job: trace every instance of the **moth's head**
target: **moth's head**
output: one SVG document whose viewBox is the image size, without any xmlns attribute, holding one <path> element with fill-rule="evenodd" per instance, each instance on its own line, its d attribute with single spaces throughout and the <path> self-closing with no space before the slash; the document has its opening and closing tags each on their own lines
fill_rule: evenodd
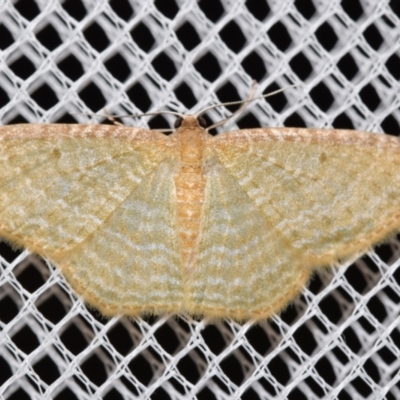
<svg viewBox="0 0 400 400">
<path fill-rule="evenodd" d="M 176 120 L 175 119 L 174 128 L 177 129 L 206 129 L 207 127 L 207 123 L 205 119 L 201 116 L 195 115 L 188 115 L 184 116 L 178 116 Z"/>
</svg>

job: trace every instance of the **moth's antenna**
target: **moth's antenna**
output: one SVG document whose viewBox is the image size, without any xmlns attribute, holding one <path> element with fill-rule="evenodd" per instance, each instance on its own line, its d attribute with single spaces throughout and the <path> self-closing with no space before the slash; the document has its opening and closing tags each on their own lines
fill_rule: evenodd
<svg viewBox="0 0 400 400">
<path fill-rule="evenodd" d="M 119 115 L 113 116 L 109 114 L 106 110 L 107 109 L 103 109 L 104 115 L 100 114 L 81 113 L 73 112 L 69 113 L 72 115 L 84 115 L 99 118 L 103 118 L 105 117 L 116 124 L 117 125 L 124 125 L 114 120 L 117 118 L 139 118 L 149 116 L 153 116 L 157 115 L 168 114 L 178 116 L 183 118 L 185 115 L 180 113 L 167 110 L 165 111 L 161 111 L 139 114 L 133 114 Z"/>
<path fill-rule="evenodd" d="M 251 91 L 249 96 L 246 100 L 242 100 L 230 102 L 215 104 L 207 107 L 195 114 L 197 116 L 206 112 L 212 109 L 224 106 L 239 105 L 237 104 L 243 105 L 227 118 L 214 124 L 207 128 L 208 130 L 214 128 L 223 124 L 230 119 L 235 115 L 243 110 L 247 105 L 249 103 L 253 101 L 269 97 L 280 93 L 288 89 L 304 85 L 303 82 L 291 85 L 277 90 L 261 96 L 252 97 L 254 93 L 255 89 L 255 81 L 253 81 Z"/>
<path fill-rule="evenodd" d="M 125 118 L 129 117 L 134 118 L 138 118 L 155 115 L 168 114 L 178 116 L 183 118 L 184 114 L 179 113 L 171 111 L 161 111 L 148 113 L 129 115 L 121 115 L 113 116 L 107 112 L 105 108 L 103 109 L 104 115 L 100 114 L 90 114 L 71 112 L 70 115 L 84 115 L 93 117 L 98 118 L 103 118 L 105 117 L 115 125 L 120 126 L 125 126 L 125 125 L 117 121 L 116 122 L 116 118 Z M 157 131 L 163 133 L 169 133 L 175 131 L 172 129 L 152 129 L 153 131 Z"/>
<path fill-rule="evenodd" d="M 209 130 L 224 124 L 228 120 L 232 118 L 237 114 L 243 111 L 243 110 L 250 102 L 272 96 L 291 88 L 297 87 L 302 85 L 305 83 L 299 83 L 288 86 L 269 93 L 261 96 L 253 97 L 256 86 L 256 81 L 253 80 L 250 92 L 248 98 L 245 100 L 241 100 L 235 101 L 216 104 L 206 107 L 193 116 L 199 117 L 198 116 L 212 109 L 224 106 L 241 105 L 238 110 L 237 110 L 227 118 L 212 125 L 207 128 Z M 118 118 L 139 118 L 149 116 L 154 116 L 166 114 L 177 116 L 182 118 L 186 115 L 176 112 L 167 110 L 161 111 L 138 114 L 117 115 L 113 116 L 108 113 L 106 109 L 103 109 L 105 115 L 79 113 L 71 112 L 70 115 L 84 115 L 99 118 L 103 118 L 105 117 L 116 125 L 124 125 L 115 120 Z M 162 130 L 157 131 L 164 132 L 171 132 L 171 129 Z"/>
<path fill-rule="evenodd" d="M 170 111 L 161 111 L 157 112 L 140 114 L 132 115 L 125 115 L 113 116 L 109 114 L 105 108 L 103 109 L 104 115 L 99 114 L 95 114 L 73 113 L 69 113 L 72 115 L 86 115 L 94 117 L 104 118 L 105 117 L 113 123 L 118 126 L 125 126 L 125 125 L 117 121 L 116 122 L 116 118 L 125 118 L 129 117 L 134 118 L 138 118 L 146 116 L 165 114 L 170 114 L 182 117 L 183 119 L 184 115 L 176 112 Z M 169 133 L 175 131 L 172 129 L 152 129 L 153 131 L 157 131 L 163 133 Z"/>
<path fill-rule="evenodd" d="M 166 110 L 164 111 L 160 111 L 147 113 L 130 115 L 120 116 L 118 117 L 121 118 L 126 117 L 139 118 L 149 116 L 153 116 L 157 115 L 166 114 L 178 116 L 184 118 L 186 114 L 182 114 L 177 112 Z"/>
</svg>

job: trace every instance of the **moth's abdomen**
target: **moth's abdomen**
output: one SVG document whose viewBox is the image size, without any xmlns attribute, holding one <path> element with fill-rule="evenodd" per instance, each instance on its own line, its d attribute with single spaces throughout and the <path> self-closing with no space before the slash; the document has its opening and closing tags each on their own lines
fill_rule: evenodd
<svg viewBox="0 0 400 400">
<path fill-rule="evenodd" d="M 176 198 L 176 215 L 182 265 L 186 273 L 193 265 L 193 261 L 197 253 L 198 241 L 200 230 L 203 206 L 204 202 L 204 191 L 206 183 L 206 179 L 203 172 L 204 146 L 204 142 L 205 138 L 204 131 L 199 128 L 192 129 L 185 127 L 181 127 L 177 132 L 180 150 L 178 172 L 175 178 Z"/>
<path fill-rule="evenodd" d="M 178 233 L 180 240 L 181 256 L 182 264 L 186 269 L 189 265 L 192 257 L 195 253 L 197 249 L 197 240 L 200 230 L 200 224 L 202 213 L 202 209 L 204 201 L 204 195 L 205 179 L 202 173 L 186 172 L 181 171 L 175 180 L 177 200 L 177 219 Z"/>
</svg>

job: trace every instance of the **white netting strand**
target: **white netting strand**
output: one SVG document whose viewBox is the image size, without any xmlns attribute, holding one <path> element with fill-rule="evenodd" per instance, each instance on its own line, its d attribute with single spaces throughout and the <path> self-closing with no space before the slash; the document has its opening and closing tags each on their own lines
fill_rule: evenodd
<svg viewBox="0 0 400 400">
<path fill-rule="evenodd" d="M 186 113 L 218 102 L 247 97 L 253 79 L 258 80 L 257 95 L 304 80 L 305 85 L 253 104 L 219 130 L 260 126 L 283 126 L 331 127 L 400 134 L 400 2 L 396 0 L 199 0 L 95 0 L 0 0 L 0 118 L 3 124 L 22 122 L 99 122 L 90 116 L 69 114 L 100 112 L 105 106 L 111 114 L 127 114 L 168 109 Z M 133 398 L 210 399 L 400 399 L 400 244 L 396 238 L 336 272 L 318 272 L 302 295 L 279 316 L 258 325 L 221 322 L 214 324 L 189 318 L 105 319 L 86 307 L 55 268 L 25 252 L 16 251 L 1 242 L 0 255 L 0 397 L 7 399 L 129 399 Z M 168 116 L 143 120 L 123 119 L 125 124 L 167 128 L 174 120 Z M 206 113 L 209 120 L 217 121 L 231 113 L 223 107 Z"/>
</svg>

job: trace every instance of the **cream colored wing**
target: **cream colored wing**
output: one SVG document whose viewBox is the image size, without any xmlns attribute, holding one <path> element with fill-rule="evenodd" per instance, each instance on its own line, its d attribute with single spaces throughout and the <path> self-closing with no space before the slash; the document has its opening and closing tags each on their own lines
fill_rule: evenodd
<svg viewBox="0 0 400 400">
<path fill-rule="evenodd" d="M 391 136 L 351 131 L 343 131 L 284 128 L 280 129 L 257 129 L 232 132 L 216 136 L 214 143 L 214 150 L 222 164 L 266 219 L 269 229 L 275 232 L 276 236 L 283 237 L 292 249 L 301 250 L 301 262 L 304 267 L 330 265 L 338 260 L 366 250 L 400 228 L 400 139 Z M 282 253 L 286 252 L 287 248 L 282 248 Z"/>
<path fill-rule="evenodd" d="M 133 316 L 141 314 L 180 313 L 183 297 L 183 282 L 175 219 L 175 188 L 173 179 L 176 162 L 172 157 L 164 161 L 138 185 L 103 223 L 100 227 L 58 261 L 64 274 L 86 301 L 96 307 L 105 315 L 128 315 Z"/>
<path fill-rule="evenodd" d="M 61 268 L 79 294 L 106 314 L 124 313 L 134 315 L 142 311 L 167 311 L 176 308 L 183 291 L 175 227 L 173 175 L 175 160 L 164 135 L 151 131 L 114 126 L 50 125 L 17 125 L 0 128 L 0 236 L 50 259 Z"/>
<path fill-rule="evenodd" d="M 196 263 L 187 285 L 185 308 L 191 313 L 213 317 L 233 318 L 239 320 L 251 318 L 260 319 L 269 317 L 284 307 L 289 299 L 293 298 L 304 286 L 312 270 L 302 267 L 299 251 L 291 246 L 290 241 L 270 225 L 268 219 L 241 187 L 236 178 L 231 175 L 215 157 L 207 160 L 205 171 L 207 178 L 201 235 Z"/>
<path fill-rule="evenodd" d="M 206 167 L 207 183 L 205 195 L 204 216 L 197 261 L 186 295 L 187 308 L 192 312 L 212 316 L 228 316 L 239 319 L 268 317 L 281 310 L 304 286 L 314 267 L 332 265 L 339 259 L 364 251 L 400 228 L 400 144 L 398 138 L 350 131 L 334 131 L 287 129 L 258 129 L 221 134 L 210 141 L 209 150 L 211 154 Z"/>
</svg>

